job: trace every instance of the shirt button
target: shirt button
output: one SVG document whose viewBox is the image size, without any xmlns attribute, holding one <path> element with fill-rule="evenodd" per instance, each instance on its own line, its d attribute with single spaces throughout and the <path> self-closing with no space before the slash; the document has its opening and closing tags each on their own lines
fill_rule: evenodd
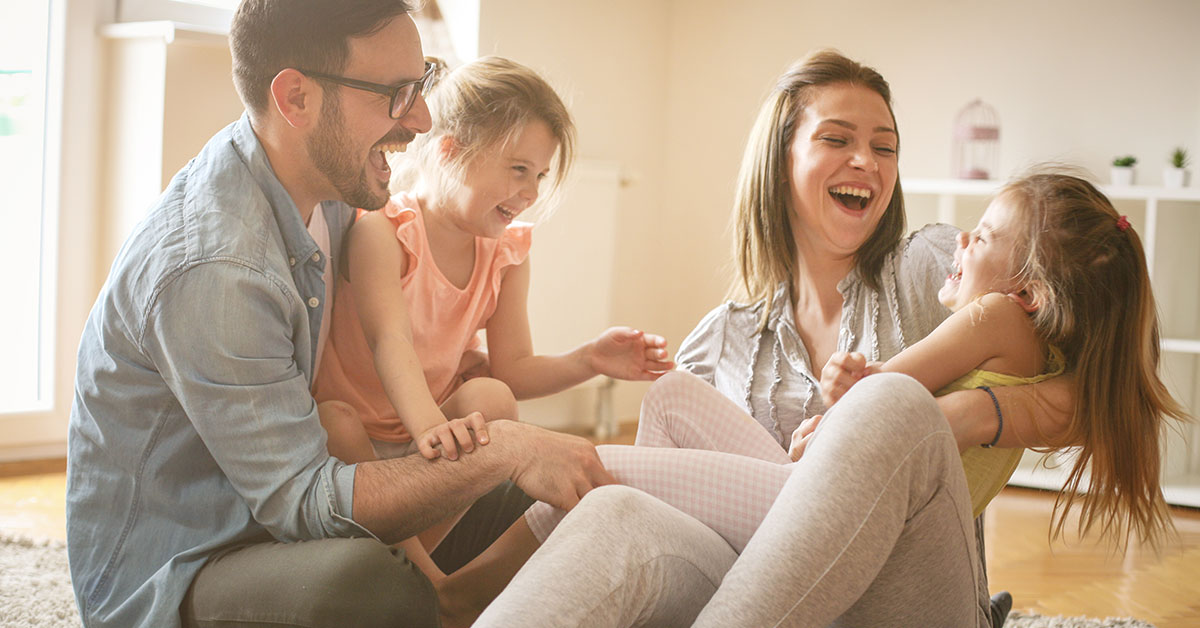
<svg viewBox="0 0 1200 628">
<path fill-rule="evenodd" d="M 311 258 L 313 262 L 319 262 L 321 257 L 319 252 L 313 254 Z"/>
<path fill-rule="evenodd" d="M 308 305 L 313 308 L 316 308 L 320 303 L 319 299 L 315 297 L 310 297 L 308 300 Z"/>
<path fill-rule="evenodd" d="M 296 259 L 293 257 L 289 257 L 289 265 L 291 266 L 295 266 L 296 262 Z"/>
</svg>

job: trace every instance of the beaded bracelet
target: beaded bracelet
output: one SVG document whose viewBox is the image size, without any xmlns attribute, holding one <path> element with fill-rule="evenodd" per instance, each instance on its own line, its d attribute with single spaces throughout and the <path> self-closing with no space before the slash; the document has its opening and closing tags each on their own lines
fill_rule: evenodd
<svg viewBox="0 0 1200 628">
<path fill-rule="evenodd" d="M 989 386 L 983 385 L 976 388 L 985 391 L 991 399 L 995 408 L 998 421 L 998 425 L 996 433 L 991 442 L 980 446 L 987 448 L 992 448 L 999 442 L 1003 429 L 1003 417 L 998 399 Z"/>
</svg>

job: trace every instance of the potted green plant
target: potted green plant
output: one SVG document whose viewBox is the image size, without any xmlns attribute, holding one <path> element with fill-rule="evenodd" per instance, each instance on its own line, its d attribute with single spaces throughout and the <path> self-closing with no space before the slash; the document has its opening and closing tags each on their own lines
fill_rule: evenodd
<svg viewBox="0 0 1200 628">
<path fill-rule="evenodd" d="M 1129 155 L 1115 157 L 1112 162 L 1110 177 L 1112 185 L 1117 186 L 1130 186 L 1134 184 L 1135 176 L 1135 172 L 1134 167 L 1137 161 L 1136 157 Z"/>
<path fill-rule="evenodd" d="M 1190 156 L 1185 148 L 1181 147 L 1177 147 L 1173 151 L 1169 160 L 1169 167 L 1164 170 L 1164 186 L 1171 188 L 1181 188 L 1187 186 L 1189 171 L 1185 169 L 1190 163 Z"/>
</svg>

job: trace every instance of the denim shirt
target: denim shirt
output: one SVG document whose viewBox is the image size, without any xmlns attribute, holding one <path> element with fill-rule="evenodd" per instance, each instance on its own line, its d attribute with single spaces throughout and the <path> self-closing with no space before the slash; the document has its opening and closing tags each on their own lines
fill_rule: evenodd
<svg viewBox="0 0 1200 628">
<path fill-rule="evenodd" d="M 813 365 L 796 327 L 788 286 L 782 283 L 775 293 L 765 327 L 760 325 L 766 300 L 751 304 L 728 302 L 709 312 L 683 342 L 676 357 L 680 367 L 708 381 L 755 418 L 785 449 L 790 445 L 791 435 L 802 420 L 826 411 L 820 395 L 819 374 L 823 364 Z M 837 285 L 843 301 L 837 351 L 859 351 L 872 360 L 886 360 L 927 335 L 949 315 L 949 310 L 938 302 L 936 295 L 951 268 L 958 229 L 941 224 L 927 226 L 909 236 L 885 259 L 880 276 L 881 290 L 870 289 L 854 270 Z"/>
<path fill-rule="evenodd" d="M 68 444 L 67 535 L 72 580 L 85 626 L 180 626 L 179 606 L 198 570 L 214 552 L 242 542 L 370 535 L 352 520 L 353 467 L 329 456 L 310 387 L 320 320 L 326 309 L 323 270 L 327 261 L 307 232 L 295 204 L 276 177 L 246 115 L 218 134 L 181 170 L 122 247 L 87 322 L 80 345 Z M 323 204 L 335 261 L 354 213 L 345 203 L 329 202 Z"/>
</svg>

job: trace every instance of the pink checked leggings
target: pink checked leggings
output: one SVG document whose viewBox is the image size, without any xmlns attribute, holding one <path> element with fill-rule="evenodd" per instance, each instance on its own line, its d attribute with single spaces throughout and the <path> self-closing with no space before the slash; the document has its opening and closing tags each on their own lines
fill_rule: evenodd
<svg viewBox="0 0 1200 628">
<path fill-rule="evenodd" d="M 643 490 L 708 525 L 740 553 L 776 499 L 790 472 L 791 458 L 752 417 L 706 382 L 688 373 L 677 371 L 664 375 L 649 390 L 642 404 L 636 446 L 603 445 L 596 448 L 605 466 L 620 483 Z M 539 541 L 543 542 L 566 513 L 539 501 L 525 513 L 526 522 Z"/>
</svg>

